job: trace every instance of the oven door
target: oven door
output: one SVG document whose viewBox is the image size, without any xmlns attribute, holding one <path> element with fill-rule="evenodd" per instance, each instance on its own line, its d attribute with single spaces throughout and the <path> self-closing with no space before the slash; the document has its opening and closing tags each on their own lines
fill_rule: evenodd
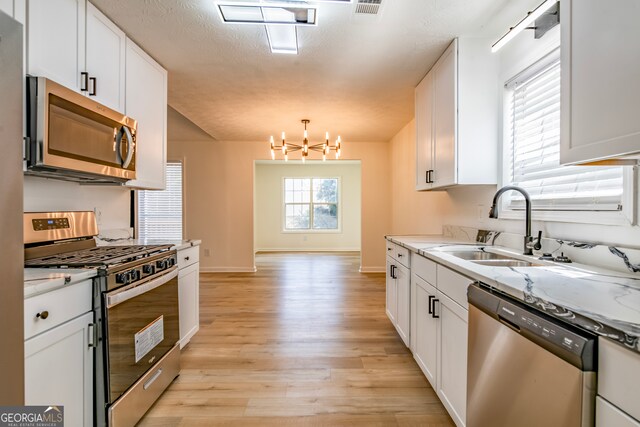
<svg viewBox="0 0 640 427">
<path fill-rule="evenodd" d="M 108 400 L 112 403 L 120 396 L 179 341 L 178 267 L 174 267 L 161 275 L 141 283 L 122 287 L 104 294 L 107 355 Z"/>
</svg>

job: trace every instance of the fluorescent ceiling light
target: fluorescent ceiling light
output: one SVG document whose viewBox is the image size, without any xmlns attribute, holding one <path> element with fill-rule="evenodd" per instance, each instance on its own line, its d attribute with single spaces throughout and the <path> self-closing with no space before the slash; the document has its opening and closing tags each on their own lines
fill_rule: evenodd
<svg viewBox="0 0 640 427">
<path fill-rule="evenodd" d="M 521 21 L 494 44 L 491 49 L 492 52 L 496 52 L 521 32 L 532 24 L 551 7 L 556 4 L 558 0 L 546 0 L 545 2 L 538 6 L 535 10 L 531 12 Z"/>
<path fill-rule="evenodd" d="M 279 53 L 296 54 L 298 53 L 297 30 L 295 26 L 276 25 L 265 25 L 265 26 L 270 47 L 272 53 Z"/>
<path fill-rule="evenodd" d="M 317 11 L 316 7 L 296 2 L 286 3 L 271 3 L 267 4 L 263 3 L 243 2 L 226 2 L 217 4 L 222 20 L 227 23 L 270 24 L 301 25 L 317 25 Z"/>
</svg>

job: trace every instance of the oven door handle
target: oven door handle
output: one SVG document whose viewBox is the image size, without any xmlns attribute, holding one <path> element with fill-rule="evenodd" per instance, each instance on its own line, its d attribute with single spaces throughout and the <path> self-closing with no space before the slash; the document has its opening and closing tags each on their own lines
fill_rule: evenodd
<svg viewBox="0 0 640 427">
<path fill-rule="evenodd" d="M 148 282 L 137 286 L 124 288 L 106 296 L 106 305 L 108 309 L 128 300 L 152 290 L 165 284 L 178 276 L 178 270 L 176 266 L 172 271 Z"/>
</svg>

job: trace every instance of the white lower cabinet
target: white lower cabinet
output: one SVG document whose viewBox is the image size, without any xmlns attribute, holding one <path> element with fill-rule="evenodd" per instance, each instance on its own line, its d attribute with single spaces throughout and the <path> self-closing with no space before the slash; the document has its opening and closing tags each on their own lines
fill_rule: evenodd
<svg viewBox="0 0 640 427">
<path fill-rule="evenodd" d="M 396 320 L 397 310 L 397 283 L 395 277 L 394 271 L 396 267 L 393 258 L 387 257 L 386 262 L 386 311 L 387 315 L 395 327 Z"/>
<path fill-rule="evenodd" d="M 595 427 L 640 427 L 640 422 L 636 420 L 618 408 L 599 396 L 596 396 L 596 414 Z"/>
<path fill-rule="evenodd" d="M 436 389 L 437 347 L 438 320 L 432 308 L 433 300 L 435 299 L 437 291 L 435 287 L 423 280 L 413 273 L 411 285 L 412 290 L 411 299 L 411 317 L 412 321 L 411 328 L 411 347 L 414 358 L 424 374 L 434 389 Z"/>
<path fill-rule="evenodd" d="M 410 315 L 411 309 L 411 299 L 410 270 L 391 256 L 387 256 L 386 263 L 386 311 L 387 315 L 398 332 L 406 346 L 410 348 L 410 335 L 411 319 Z"/>
<path fill-rule="evenodd" d="M 179 271 L 178 279 L 179 293 L 179 308 L 180 314 L 179 318 L 180 328 L 180 348 L 184 347 L 195 333 L 199 330 L 199 262 L 184 268 Z"/>
<path fill-rule="evenodd" d="M 410 347 L 410 325 L 411 321 L 410 316 L 410 307 L 411 309 L 410 298 L 411 287 L 410 284 L 410 270 L 399 264 L 395 270 L 396 280 L 397 312 L 395 326 L 400 336 L 407 347 Z"/>
<path fill-rule="evenodd" d="M 596 427 L 640 427 L 640 407 L 638 403 L 640 399 L 640 354 L 625 348 L 621 345 L 600 336 L 598 340 L 598 376 L 596 410 Z"/>
<path fill-rule="evenodd" d="M 467 348 L 468 326 L 468 311 L 438 290 L 433 309 L 439 317 L 440 326 L 438 330 L 436 347 L 438 352 L 437 361 L 437 383 L 436 392 L 457 426 L 464 426 L 466 421 Z"/>
<path fill-rule="evenodd" d="M 25 405 L 64 405 L 65 426 L 74 427 L 93 425 L 93 349 L 89 344 L 90 330 L 94 315 L 90 312 L 46 331 L 25 341 Z"/>
<path fill-rule="evenodd" d="M 186 248 L 179 250 L 177 254 L 179 271 L 178 276 L 179 298 L 179 319 L 180 341 L 181 350 L 199 330 L 199 246 L 191 246 Z"/>
<path fill-rule="evenodd" d="M 435 391 L 456 425 L 462 427 L 466 425 L 468 319 L 467 289 L 473 280 L 449 268 L 437 263 L 414 252 L 409 256 L 411 269 L 406 272 L 411 276 L 410 285 L 409 309 L 410 319 L 410 348 L 416 362 Z M 390 271 L 388 258 L 388 272 L 387 289 L 390 289 L 389 282 Z M 398 319 L 402 316 L 398 310 L 395 318 Z M 401 291 L 398 291 L 397 299 L 399 302 Z M 395 306 L 401 307 L 398 301 Z M 387 303 L 389 306 L 389 293 Z"/>
</svg>

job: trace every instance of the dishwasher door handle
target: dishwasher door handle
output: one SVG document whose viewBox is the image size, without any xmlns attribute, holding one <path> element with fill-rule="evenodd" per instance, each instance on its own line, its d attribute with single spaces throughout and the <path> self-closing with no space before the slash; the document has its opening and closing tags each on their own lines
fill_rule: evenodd
<svg viewBox="0 0 640 427">
<path fill-rule="evenodd" d="M 521 332 L 521 330 L 520 326 L 502 316 L 498 315 L 498 319 L 501 323 L 505 325 L 511 329 L 519 333 Z"/>
</svg>

